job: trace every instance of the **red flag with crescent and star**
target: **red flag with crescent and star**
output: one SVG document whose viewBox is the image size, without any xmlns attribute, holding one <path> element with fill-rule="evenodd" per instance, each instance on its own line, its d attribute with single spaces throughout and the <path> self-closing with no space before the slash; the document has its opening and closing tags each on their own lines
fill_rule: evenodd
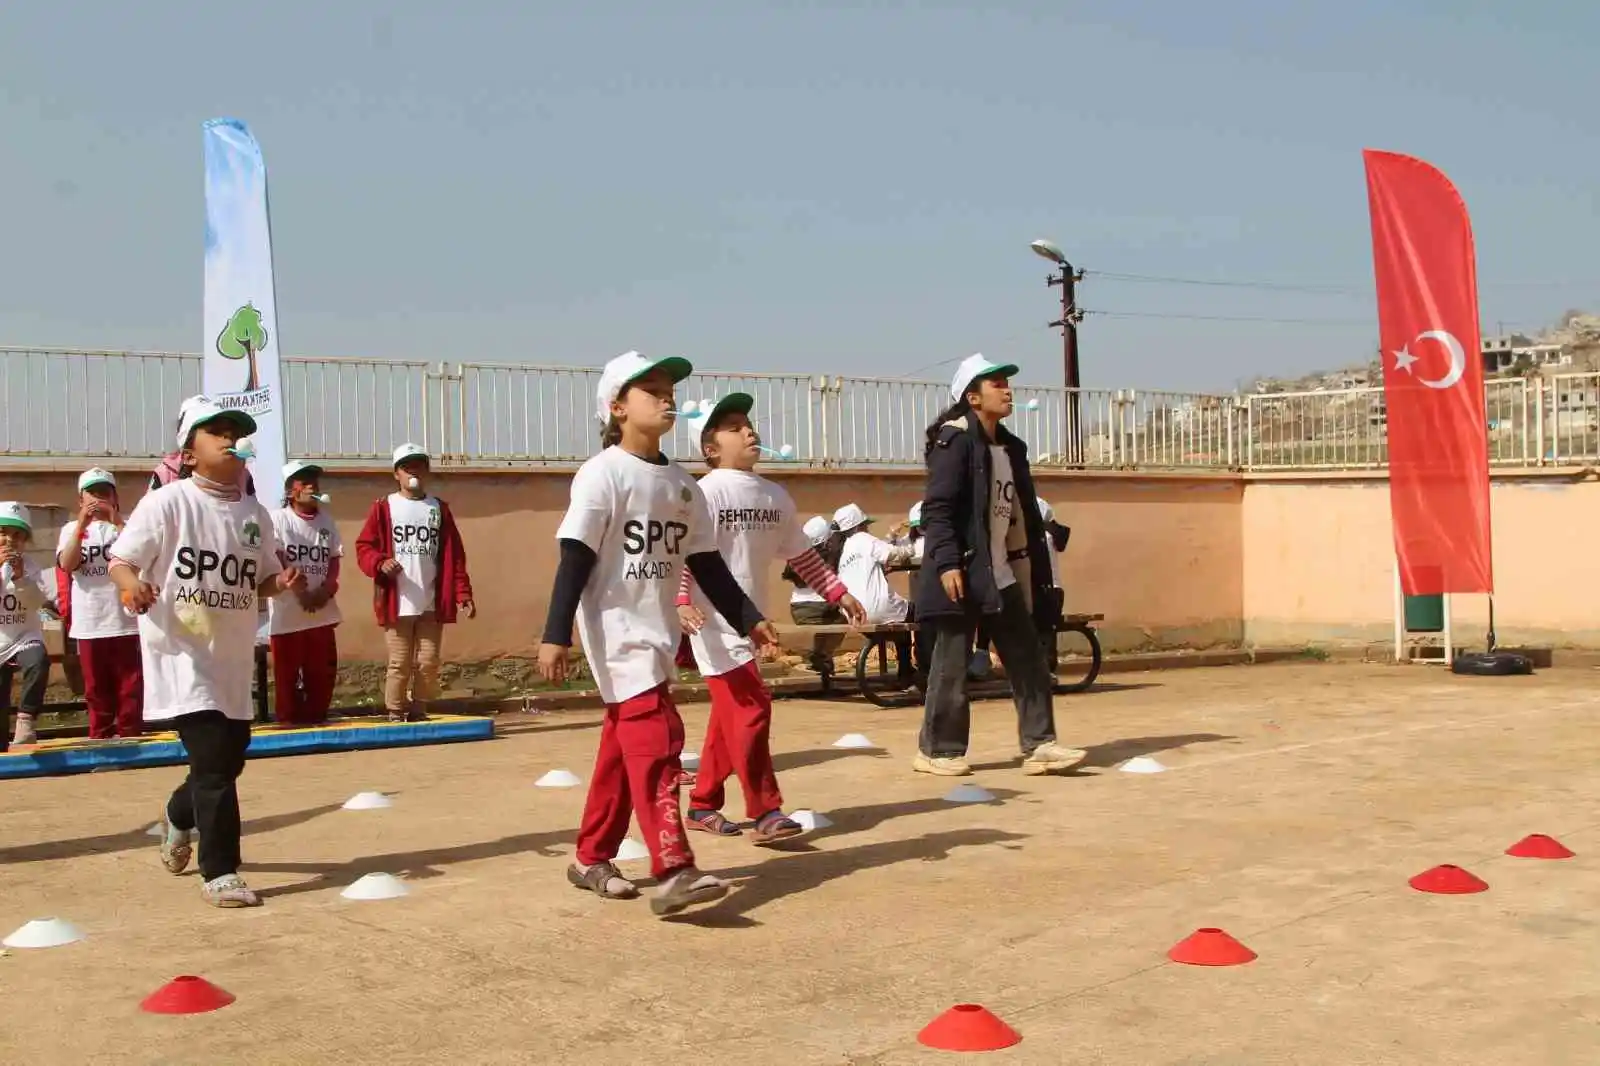
<svg viewBox="0 0 1600 1066">
<path fill-rule="evenodd" d="M 1364 156 L 1369 197 L 1388 438 L 1389 477 L 1393 535 L 1404 594 L 1493 593 L 1486 407 L 1477 300 L 1473 233 L 1465 204 L 1449 179 L 1429 163 L 1404 155 L 1366 149 Z"/>
</svg>

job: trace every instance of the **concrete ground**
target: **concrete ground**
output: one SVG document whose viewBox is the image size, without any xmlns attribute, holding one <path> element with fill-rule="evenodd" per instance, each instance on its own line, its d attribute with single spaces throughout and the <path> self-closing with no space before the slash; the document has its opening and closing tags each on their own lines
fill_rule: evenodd
<svg viewBox="0 0 1600 1066">
<path fill-rule="evenodd" d="M 1303 664 L 1120 675 L 1100 692 L 1057 700 L 1062 739 L 1093 748 L 1089 768 L 1074 777 L 1024 778 L 1014 764 L 1014 716 L 1005 702 L 976 708 L 973 757 L 997 804 L 958 806 L 939 799 L 955 783 L 910 773 L 919 711 L 805 701 L 779 703 L 774 745 L 790 806 L 820 809 L 837 823 L 784 853 L 694 835 L 703 865 L 739 882 L 724 904 L 670 922 L 653 919 L 645 902 L 606 902 L 568 887 L 563 876 L 584 794 L 532 787 L 553 766 L 588 775 L 597 717 L 584 711 L 506 723 L 502 740 L 456 746 L 253 761 L 242 781 L 248 879 L 271 898 L 258 911 L 215 912 L 199 900 L 197 878 L 165 875 L 145 831 L 180 771 L 163 769 L 0 783 L 0 934 L 35 916 L 62 915 L 88 932 L 81 944 L 0 957 L 0 1061 L 52 1063 L 771 1063 L 916 1063 L 949 1057 L 916 1044 L 917 1029 L 956 1002 L 983 1003 L 1024 1034 L 993 1062 L 1157 1064 L 1569 1064 L 1600 1062 L 1600 740 L 1597 674 L 1555 669 L 1530 678 L 1455 678 L 1436 668 Z M 212 1015 L 144 1015 L 138 1000 L 177 974 L 201 974 L 239 997 Z M 1208 969 L 1168 963 L 1165 950 L 1199 926 L 1223 926 L 1261 955 L 1247 966 Z M 1460 863 L 1490 882 L 1481 895 L 1437 896 L 1409 889 L 1409 876 L 1441 862 Z M 395 902 L 347 902 L 339 890 L 373 870 L 408 876 L 413 894 Z M 1502 850 L 1531 831 L 1556 835 L 1579 854 L 1560 863 L 1508 858 Z M 391 810 L 341 811 L 353 792 L 393 791 Z M 1154 754 L 1170 772 L 1146 776 L 1114 772 L 1123 759 Z M 864 731 L 887 755 L 831 749 L 834 738 Z M 684 709 L 695 748 L 706 708 Z"/>
</svg>

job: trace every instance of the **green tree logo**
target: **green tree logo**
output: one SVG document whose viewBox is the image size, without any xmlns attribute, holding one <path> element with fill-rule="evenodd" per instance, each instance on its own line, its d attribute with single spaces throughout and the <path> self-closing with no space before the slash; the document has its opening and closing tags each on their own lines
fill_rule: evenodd
<svg viewBox="0 0 1600 1066">
<path fill-rule="evenodd" d="M 268 333 L 263 324 L 261 312 L 253 307 L 253 303 L 248 302 L 232 315 L 217 340 L 216 345 L 219 354 L 230 360 L 248 360 L 248 376 L 244 391 L 253 392 L 260 387 L 256 355 L 268 342 Z"/>
<path fill-rule="evenodd" d="M 254 521 L 247 521 L 243 526 L 241 530 L 242 538 L 248 547 L 255 547 L 259 545 L 261 536 L 259 524 Z"/>
</svg>

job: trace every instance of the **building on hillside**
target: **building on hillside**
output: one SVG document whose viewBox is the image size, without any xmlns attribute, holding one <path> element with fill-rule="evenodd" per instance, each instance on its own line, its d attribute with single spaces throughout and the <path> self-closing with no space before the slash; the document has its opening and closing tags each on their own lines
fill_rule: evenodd
<svg viewBox="0 0 1600 1066">
<path fill-rule="evenodd" d="M 1520 361 L 1524 359 L 1535 368 L 1571 366 L 1573 362 L 1572 354 L 1564 345 L 1557 343 L 1537 342 L 1523 334 L 1511 333 L 1483 337 L 1481 342 L 1483 363 L 1485 375 L 1508 372 Z"/>
</svg>

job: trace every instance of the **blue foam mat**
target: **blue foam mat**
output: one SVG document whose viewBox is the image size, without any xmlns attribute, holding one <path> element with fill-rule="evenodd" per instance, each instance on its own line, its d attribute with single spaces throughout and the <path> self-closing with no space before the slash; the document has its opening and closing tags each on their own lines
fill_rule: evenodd
<svg viewBox="0 0 1600 1066">
<path fill-rule="evenodd" d="M 255 731 L 247 755 L 254 758 L 492 739 L 494 735 L 494 720 L 486 717 L 452 717 L 413 723 L 365 723 L 345 721 L 331 727 L 290 730 L 263 729 Z M 182 743 L 174 737 L 169 739 L 97 742 L 82 741 L 73 745 L 0 753 L 0 779 L 19 778 L 182 764 L 188 760 Z"/>
</svg>

